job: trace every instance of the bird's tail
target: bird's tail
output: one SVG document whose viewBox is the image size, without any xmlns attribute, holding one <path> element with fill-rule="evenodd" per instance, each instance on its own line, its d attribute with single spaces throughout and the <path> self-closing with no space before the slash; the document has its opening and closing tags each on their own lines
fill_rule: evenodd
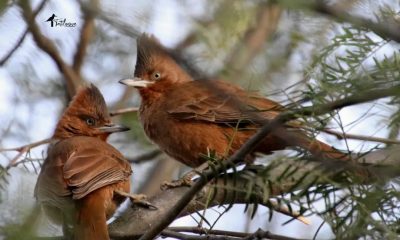
<svg viewBox="0 0 400 240">
<path fill-rule="evenodd" d="M 340 151 L 325 143 L 307 136 L 305 132 L 301 130 L 297 129 L 279 129 L 277 135 L 289 145 L 295 147 L 299 147 L 308 151 L 312 154 L 314 158 L 321 158 L 321 160 L 326 159 L 346 161 L 350 161 L 351 159 L 349 155 Z"/>
<path fill-rule="evenodd" d="M 106 204 L 105 194 L 103 194 L 102 189 L 98 189 L 81 199 L 76 201 L 77 215 L 77 219 L 76 224 L 74 230 L 74 236 L 75 240 L 108 240 L 109 238 L 107 226 L 106 221 L 106 209 L 105 202 Z"/>
<path fill-rule="evenodd" d="M 344 170 L 349 171 L 362 182 L 367 182 L 375 179 L 375 176 L 368 169 L 354 161 L 353 160 L 350 154 L 347 154 L 340 151 L 327 144 L 320 141 L 312 138 L 308 136 L 304 131 L 297 129 L 279 129 L 277 133 L 281 139 L 283 139 L 290 146 L 295 146 L 299 147 L 308 151 L 312 154 L 314 159 L 318 160 L 319 162 L 323 163 L 324 167 L 328 169 L 333 173 L 340 173 Z"/>
</svg>

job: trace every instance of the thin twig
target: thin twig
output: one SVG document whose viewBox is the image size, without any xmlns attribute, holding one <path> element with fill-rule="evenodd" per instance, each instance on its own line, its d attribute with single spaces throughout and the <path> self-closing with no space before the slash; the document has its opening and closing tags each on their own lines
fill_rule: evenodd
<svg viewBox="0 0 400 240">
<path fill-rule="evenodd" d="M 369 29 L 384 39 L 390 39 L 400 43 L 400 34 L 399 27 L 397 24 L 386 22 L 385 23 L 375 22 L 369 19 L 353 15 L 355 14 L 350 14 L 344 9 L 333 4 L 328 4 L 327 1 L 322 0 L 312 1 L 304 0 L 299 4 L 304 4 L 304 8 L 305 7 L 315 12 L 329 16 L 333 18 L 338 21 L 351 23 L 356 26 L 363 27 Z M 279 1 L 275 1 L 281 3 L 288 7 L 291 7 L 291 5 L 286 3 L 291 1 Z M 294 5 L 299 6 L 298 3 Z"/>
<path fill-rule="evenodd" d="M 28 158 L 21 159 L 21 160 L 17 162 L 12 166 L 10 167 L 15 167 L 21 164 L 27 163 L 38 162 L 39 162 L 39 163 L 44 161 L 44 159 L 42 158 L 32 158 L 26 157 Z"/>
<path fill-rule="evenodd" d="M 94 24 L 95 12 L 91 11 L 86 11 L 85 8 L 81 8 L 83 13 L 84 13 L 84 23 L 81 29 L 80 35 L 80 39 L 73 59 L 73 69 L 78 73 L 80 72 L 83 62 L 84 58 L 86 54 L 86 50 L 93 35 L 94 29 Z M 92 0 L 91 2 L 90 0 L 91 8 L 96 9 L 97 9 L 98 5 L 98 0 Z"/>
<path fill-rule="evenodd" d="M 183 240 L 237 240 L 244 239 L 242 240 L 253 239 L 261 239 L 268 238 L 266 239 L 285 240 L 298 240 L 298 238 L 293 238 L 275 234 L 259 229 L 256 232 L 252 233 L 235 232 L 231 231 L 219 230 L 207 229 L 195 227 L 172 227 L 162 231 L 161 235 L 167 237 L 171 237 Z M 185 232 L 199 234 L 204 234 L 204 236 L 189 235 L 180 233 L 181 232 Z"/>
<path fill-rule="evenodd" d="M 297 238 L 288 237 L 271 233 L 269 231 L 265 231 L 261 229 L 258 229 L 255 233 L 251 235 L 246 238 L 243 239 L 247 240 L 262 239 L 264 239 L 263 238 L 279 240 L 300 240 Z"/>
<path fill-rule="evenodd" d="M 18 165 L 19 164 L 18 161 L 23 154 L 28 152 L 29 151 L 33 148 L 44 144 L 50 143 L 54 140 L 52 139 L 45 139 L 43 140 L 25 145 L 17 148 L 7 149 L 1 149 L 0 152 L 3 151 L 18 151 L 18 153 L 9 163 L 6 167 L 6 169 L 10 169 L 10 168 Z"/>
<path fill-rule="evenodd" d="M 108 14 L 102 11 L 100 11 L 98 15 L 98 18 L 109 24 L 114 27 L 118 30 L 123 34 L 129 37 L 135 38 L 135 39 L 139 37 L 141 34 L 141 32 L 140 31 L 133 28 L 132 27 L 131 25 L 127 24 L 120 20 L 113 18 L 109 17 Z M 117 14 L 113 14 L 114 16 Z"/>
<path fill-rule="evenodd" d="M 41 33 L 40 29 L 36 23 L 34 18 L 30 4 L 28 0 L 21 0 L 19 3 L 21 8 L 23 12 L 23 16 L 30 32 L 31 32 L 34 40 L 40 49 L 41 49 L 51 57 L 56 64 L 60 72 L 64 75 L 69 98 L 72 98 L 75 94 L 78 88 L 83 82 L 78 73 L 66 63 L 62 58 L 55 44 L 48 38 Z"/>
<path fill-rule="evenodd" d="M 114 14 L 105 12 L 103 11 L 99 8 L 96 9 L 88 5 L 81 2 L 81 8 L 85 9 L 85 11 L 89 11 L 96 15 L 96 18 L 102 20 L 107 23 L 114 27 L 118 30 L 123 34 L 130 37 L 135 38 L 135 39 L 141 35 L 140 31 L 133 28 L 132 27 L 131 25 L 127 24 L 122 21 L 115 18 L 108 17 L 110 16 L 108 15 L 116 16 L 119 14 Z"/>
<path fill-rule="evenodd" d="M 257 19 L 254 26 L 250 26 L 245 33 L 243 39 L 235 48 L 225 61 L 225 66 L 227 66 L 231 72 L 227 78 L 234 82 L 236 80 L 240 79 L 243 75 L 243 73 L 247 68 L 250 62 L 260 53 L 262 48 L 266 41 L 271 38 L 276 31 L 282 11 L 282 9 L 279 5 L 267 3 L 261 5 L 259 11 L 258 9 Z"/>
<path fill-rule="evenodd" d="M 241 238 L 246 237 L 249 235 L 248 233 L 240 232 L 227 231 L 223 230 L 209 229 L 198 227 L 169 227 L 165 230 L 168 230 L 176 232 L 186 232 L 198 234 L 207 234 L 220 235 L 224 235 L 228 236 L 237 237 Z"/>
<path fill-rule="evenodd" d="M 29 29 L 28 26 L 22 35 L 11 50 L 0 60 L 0 66 L 3 66 L 14 53 L 22 44 L 26 37 L 29 32 Z M 47 2 L 47 0 L 43 0 L 39 5 L 37 9 L 33 12 L 33 19 L 34 17 L 35 19 L 38 14 L 43 8 Z"/>
<path fill-rule="evenodd" d="M 110 116 L 114 116 L 121 115 L 127 113 L 134 113 L 138 111 L 140 109 L 137 107 L 130 107 L 132 108 L 128 108 L 120 109 L 116 110 L 110 113 Z"/>
<path fill-rule="evenodd" d="M 50 138 L 46 139 L 45 139 L 35 142 L 31 143 L 21 146 L 13 148 L 6 148 L 0 149 L 0 152 L 11 151 L 15 151 L 20 152 L 28 150 L 41 145 L 46 144 L 51 142 L 53 140 Z"/>
<path fill-rule="evenodd" d="M 294 218 L 298 220 L 307 225 L 311 225 L 311 221 L 303 216 L 298 212 L 292 209 L 290 209 L 286 206 L 278 203 L 277 201 L 269 200 L 268 201 L 268 207 L 269 207 L 274 210 L 283 214 Z"/>
<path fill-rule="evenodd" d="M 238 240 L 238 238 L 234 237 L 220 236 L 210 235 L 202 236 L 190 235 L 177 232 L 168 230 L 164 230 L 163 232 L 162 230 L 161 236 L 165 237 L 169 237 L 182 240 Z"/>
<path fill-rule="evenodd" d="M 215 169 L 204 171 L 201 176 L 173 207 L 140 238 L 142 240 L 152 240 L 170 224 L 193 198 L 206 184 L 217 176 L 221 172 L 229 168 L 246 157 L 266 136 L 286 122 L 297 118 L 300 116 L 321 115 L 347 106 L 363 103 L 381 98 L 400 94 L 400 86 L 396 86 L 389 89 L 383 89 L 366 91 L 361 94 L 354 95 L 349 97 L 317 106 L 307 107 L 293 111 L 287 111 L 283 112 L 267 124 L 266 124 L 253 136 L 233 155 L 219 165 Z"/>
<path fill-rule="evenodd" d="M 340 140 L 345 139 L 351 139 L 367 141 L 379 142 L 387 144 L 400 144 L 400 142 L 399 140 L 376 137 L 375 137 L 360 135 L 345 133 L 340 132 L 328 129 L 325 129 L 322 131 L 335 136 Z"/>
</svg>

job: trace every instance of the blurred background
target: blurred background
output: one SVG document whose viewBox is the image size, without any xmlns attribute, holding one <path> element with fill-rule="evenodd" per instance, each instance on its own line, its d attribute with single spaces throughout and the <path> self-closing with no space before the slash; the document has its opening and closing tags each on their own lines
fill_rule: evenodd
<svg viewBox="0 0 400 240">
<path fill-rule="evenodd" d="M 59 58 L 48 49 L 38 46 L 31 32 L 27 31 L 27 22 L 17 1 L 1 0 L 0 8 L 0 149 L 11 148 L 50 138 L 60 115 L 67 105 L 78 85 L 88 82 L 95 83 L 104 95 L 111 112 L 118 109 L 140 106 L 140 97 L 136 91 L 118 84 L 119 79 L 133 76 L 136 57 L 136 38 L 143 32 L 152 33 L 166 46 L 183 55 L 203 76 L 216 76 L 267 96 L 286 105 L 301 103 L 307 105 L 336 99 L 373 86 L 385 86 L 398 80 L 398 43 L 382 38 L 364 28 L 338 22 L 309 8 L 306 1 L 275 1 L 280 4 L 258 0 L 241 1 L 235 0 L 155 0 L 113 1 L 109 0 L 73 1 L 37 0 L 29 1 L 33 12 L 38 11 L 35 21 L 43 37 L 51 41 Z M 129 159 L 133 161 L 133 192 L 151 195 L 158 193 L 160 184 L 164 181 L 178 178 L 188 169 L 159 151 L 145 136 L 134 112 L 113 117 L 115 122 L 121 122 L 133 128 L 129 132 L 112 135 L 109 142 L 116 147 Z M 19 156 L 17 151 L 0 151 L 1 178 L 0 203 L 0 225 L 3 232 L 20 223 L 34 203 L 33 190 L 41 163 L 46 154 L 47 145 L 40 145 Z M 269 221 L 268 208 L 259 207 L 253 219 L 243 205 L 236 205 L 226 213 L 223 206 L 206 210 L 206 219 L 217 229 L 252 232 L 259 228 L 290 237 L 328 239 L 335 237 L 331 228 L 321 216 L 313 215 L 308 217 L 312 222 L 309 226 L 297 221 L 286 223 L 291 218 L 277 213 Z M 314 123 L 339 133 L 358 134 L 369 136 L 396 139 L 398 134 L 398 102 L 384 99 L 378 101 L 346 108 Z M 329 3 L 355 16 L 366 18 L 376 22 L 387 21 L 398 23 L 400 5 L 398 0 L 342 0 Z M 357 152 L 365 152 L 378 147 L 384 147 L 384 143 L 348 139 L 344 141 L 333 135 L 321 134 L 317 137 L 339 149 Z M 44 236 L 61 235 L 60 229 L 42 218 L 39 233 Z M 194 214 L 174 221 L 174 225 L 185 226 L 196 226 L 201 218 Z M 53 26 L 47 20 L 53 14 L 74 26 Z M 76 76 L 71 76 L 60 70 L 60 64 L 72 68 Z M 284 151 L 265 158 L 279 158 L 292 152 Z M 391 70 L 390 74 L 382 74 L 383 67 Z M 315 203 L 314 208 L 322 208 L 323 204 Z"/>
</svg>

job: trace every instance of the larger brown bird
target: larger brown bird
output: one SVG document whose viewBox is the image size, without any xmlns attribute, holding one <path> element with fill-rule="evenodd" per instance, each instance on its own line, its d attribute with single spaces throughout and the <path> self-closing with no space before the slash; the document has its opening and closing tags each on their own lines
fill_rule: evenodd
<svg viewBox="0 0 400 240">
<path fill-rule="evenodd" d="M 48 156 L 43 165 L 35 187 L 35 196 L 45 212 L 51 220 L 58 224 L 63 224 L 64 230 L 73 226 L 75 239 L 84 240 L 98 240 L 109 239 L 106 220 L 112 216 L 116 209 L 125 199 L 130 191 L 130 176 L 132 172 L 130 164 L 124 158 L 120 152 L 105 141 L 111 133 L 129 130 L 129 128 L 112 124 L 103 96 L 95 86 L 91 85 L 79 91 L 63 114 L 57 125 L 53 138 L 56 142 L 48 148 Z"/>
<path fill-rule="evenodd" d="M 191 167 L 197 167 L 206 161 L 203 156 L 212 151 L 222 158 L 228 157 L 240 148 L 261 126 L 262 122 L 268 122 L 285 109 L 278 103 L 252 92 L 248 92 L 239 87 L 227 82 L 216 80 L 196 81 L 182 68 L 178 64 L 165 48 L 160 44 L 156 38 L 144 34 L 137 40 L 137 61 L 133 79 L 120 80 L 123 84 L 137 88 L 142 98 L 139 114 L 141 122 L 148 137 L 164 151 L 177 160 Z M 308 137 L 306 133 L 294 124 L 278 128 L 264 139 L 254 151 L 268 154 L 276 150 L 281 150 L 291 146 L 297 146 L 307 150 L 318 157 L 343 158 L 344 154 L 339 152 L 323 142 Z M 248 156 L 249 160 L 254 159 L 254 155 Z"/>
</svg>

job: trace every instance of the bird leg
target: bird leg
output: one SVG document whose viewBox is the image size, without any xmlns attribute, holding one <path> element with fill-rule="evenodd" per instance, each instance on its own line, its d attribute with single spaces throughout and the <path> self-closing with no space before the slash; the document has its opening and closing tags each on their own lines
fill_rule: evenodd
<svg viewBox="0 0 400 240">
<path fill-rule="evenodd" d="M 197 175 L 199 175 L 199 173 L 208 168 L 208 162 L 206 162 L 202 164 L 194 169 L 193 169 L 187 173 L 182 177 L 179 179 L 171 181 L 164 181 L 162 185 L 161 186 L 161 190 L 163 190 L 180 187 L 185 186 L 192 186 L 193 183 L 192 178 Z"/>
<path fill-rule="evenodd" d="M 119 190 L 114 190 L 114 194 L 115 193 L 121 196 L 126 197 L 130 199 L 133 205 L 137 205 L 145 207 L 153 210 L 157 210 L 158 208 L 145 199 L 147 199 L 147 196 L 143 194 L 135 194 L 129 193 Z"/>
</svg>

